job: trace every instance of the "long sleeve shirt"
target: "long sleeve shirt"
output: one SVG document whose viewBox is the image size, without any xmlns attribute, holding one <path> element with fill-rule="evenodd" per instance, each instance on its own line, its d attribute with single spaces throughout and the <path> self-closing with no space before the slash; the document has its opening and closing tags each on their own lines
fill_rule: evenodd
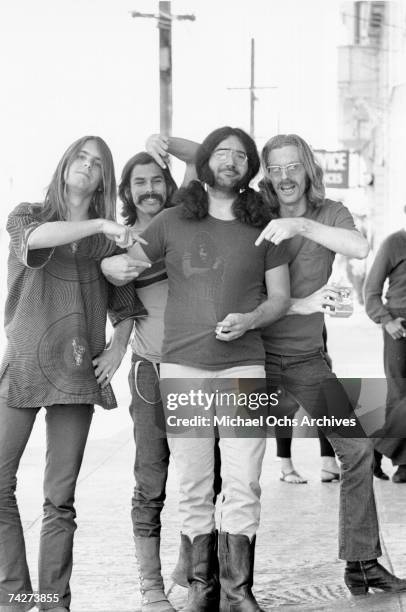
<svg viewBox="0 0 406 612">
<path fill-rule="evenodd" d="M 385 239 L 377 253 L 374 261 L 366 280 L 365 289 L 365 301 L 366 311 L 369 317 L 376 323 L 384 324 L 399 315 L 392 316 L 391 310 L 406 309 L 406 231 L 402 229 L 390 235 Z M 384 297 L 383 295 L 384 285 L 386 280 L 388 280 L 388 288 Z M 384 304 L 383 297 L 386 299 Z"/>
</svg>

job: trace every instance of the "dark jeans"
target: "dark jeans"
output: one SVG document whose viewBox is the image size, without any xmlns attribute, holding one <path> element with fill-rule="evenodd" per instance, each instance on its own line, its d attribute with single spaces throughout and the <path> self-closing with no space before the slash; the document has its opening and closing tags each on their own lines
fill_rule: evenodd
<svg viewBox="0 0 406 612">
<path fill-rule="evenodd" d="M 383 332 L 384 348 L 384 368 L 388 386 L 387 391 L 387 410 L 390 411 L 391 407 L 400 399 L 406 397 L 406 338 L 395 340 L 384 330 Z"/>
<path fill-rule="evenodd" d="M 280 458 L 291 458 L 292 433 L 292 427 L 284 427 L 276 425 L 275 428 L 275 435 L 277 450 L 277 456 Z M 333 448 L 321 429 L 317 428 L 320 447 L 320 456 L 323 457 L 327 456 L 331 457 L 335 457 L 335 453 Z M 324 356 L 329 367 L 332 369 L 332 364 L 330 356 L 328 355 L 327 342 L 327 330 L 324 323 L 322 333 L 322 337 L 324 353 Z M 293 415 L 300 406 L 296 403 L 297 409 L 293 405 L 294 410 Z"/>
<path fill-rule="evenodd" d="M 386 416 L 387 431 L 385 437 L 377 440 L 376 443 L 377 450 L 391 458 L 394 465 L 406 465 L 406 440 L 398 437 L 390 438 L 390 432 L 393 428 L 395 435 L 398 430 L 397 422 L 404 421 L 406 417 L 406 338 L 395 340 L 383 329 L 384 351 L 384 368 L 387 381 Z M 390 311 L 394 317 L 401 316 L 406 317 L 405 311 Z M 380 462 L 379 453 L 377 453 L 376 458 L 378 465 Z"/>
<path fill-rule="evenodd" d="M 166 496 L 165 492 L 169 461 L 169 450 L 167 442 L 163 409 L 161 399 L 157 366 L 148 361 L 140 359 L 137 355 L 133 355 L 129 378 L 129 382 L 131 394 L 130 414 L 134 424 L 135 455 L 134 474 L 136 483 L 132 500 L 132 513 L 133 531 L 135 536 L 156 537 L 160 535 L 161 527 L 160 517 Z"/>
<path fill-rule="evenodd" d="M 341 463 L 342 478 L 340 488 L 339 527 L 339 557 L 348 561 L 353 561 L 374 559 L 381 555 L 376 507 L 373 489 L 373 446 L 370 439 L 363 437 L 345 437 L 345 431 L 329 428 L 323 428 Z M 351 410 L 348 399 L 342 386 L 329 367 L 321 351 L 309 354 L 291 357 L 266 353 L 266 369 L 267 377 L 271 385 L 283 386 L 297 400 L 312 417 L 333 416 L 343 416 Z"/>
<path fill-rule="evenodd" d="M 275 425 L 275 433 L 277 452 L 277 456 L 280 458 L 291 458 L 292 434 L 292 428 L 288 426 L 281 426 Z M 328 456 L 335 457 L 335 453 L 330 443 L 319 427 L 317 430 L 320 447 L 320 456 L 323 457 Z"/>
<path fill-rule="evenodd" d="M 81 465 L 93 413 L 93 405 L 55 405 L 46 408 L 46 424 L 47 436 L 43 515 L 39 555 L 39 593 L 59 595 L 59 603 L 39 603 L 40 610 L 60 606 L 69 608 L 71 597 L 69 584 L 72 568 L 72 552 L 74 532 L 76 528 L 74 502 L 75 487 Z M 9 602 L 9 593 L 20 594 L 33 592 L 27 564 L 24 537 L 15 493 L 19 463 L 31 433 L 39 408 L 11 408 L 7 406 L 8 381 L 6 376 L 0 384 L 0 605 Z M 10 607 L 10 611 L 30 609 L 33 605 L 22 605 Z"/>
</svg>

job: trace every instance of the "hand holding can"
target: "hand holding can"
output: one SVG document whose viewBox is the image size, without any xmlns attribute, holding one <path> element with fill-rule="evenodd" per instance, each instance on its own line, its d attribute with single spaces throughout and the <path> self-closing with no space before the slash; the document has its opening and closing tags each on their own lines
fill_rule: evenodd
<svg viewBox="0 0 406 612">
<path fill-rule="evenodd" d="M 349 286 L 340 285 L 336 285 L 339 295 L 337 299 L 336 306 L 330 309 L 330 316 L 344 318 L 348 317 L 352 315 L 354 310 L 353 299 L 353 288 Z"/>
</svg>

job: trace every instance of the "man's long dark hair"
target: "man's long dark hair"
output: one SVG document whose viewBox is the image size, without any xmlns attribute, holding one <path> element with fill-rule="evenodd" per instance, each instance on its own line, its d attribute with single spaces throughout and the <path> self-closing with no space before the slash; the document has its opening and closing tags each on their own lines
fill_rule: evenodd
<svg viewBox="0 0 406 612">
<path fill-rule="evenodd" d="M 133 226 L 137 219 L 137 210 L 134 204 L 131 193 L 130 184 L 131 174 L 135 166 L 140 165 L 146 165 L 153 163 L 159 167 L 153 157 L 148 152 L 139 152 L 129 159 L 126 163 L 123 169 L 118 190 L 119 197 L 123 203 L 122 212 L 125 225 Z M 177 190 L 177 186 L 168 168 L 160 168 L 165 180 L 167 193 L 164 208 L 168 208 L 173 206 L 172 201 L 173 194 Z"/>
<path fill-rule="evenodd" d="M 213 152 L 220 143 L 230 136 L 235 136 L 241 141 L 247 154 L 247 172 L 235 188 L 237 197 L 233 203 L 232 209 L 235 216 L 240 222 L 260 228 L 264 227 L 270 220 L 269 208 L 264 202 L 262 196 L 249 187 L 249 183 L 258 173 L 260 166 L 260 161 L 255 143 L 249 135 L 239 128 L 225 126 L 215 130 L 208 135 L 197 150 L 195 164 L 199 181 L 192 181 L 187 187 L 179 189 L 173 199 L 173 203 L 181 205 L 182 217 L 190 219 L 202 219 L 208 215 L 209 202 L 207 193 L 203 185 L 213 186 L 215 181 L 213 173 L 209 166 L 209 161 Z"/>
</svg>

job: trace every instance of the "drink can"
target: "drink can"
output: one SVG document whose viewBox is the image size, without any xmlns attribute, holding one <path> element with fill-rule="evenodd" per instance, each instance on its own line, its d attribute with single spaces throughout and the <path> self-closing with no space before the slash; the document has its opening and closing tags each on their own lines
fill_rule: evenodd
<svg viewBox="0 0 406 612">
<path fill-rule="evenodd" d="M 349 286 L 337 285 L 335 288 L 338 290 L 339 294 L 335 308 L 330 311 L 331 316 L 344 318 L 352 315 L 354 310 L 353 299 L 353 288 Z"/>
</svg>

